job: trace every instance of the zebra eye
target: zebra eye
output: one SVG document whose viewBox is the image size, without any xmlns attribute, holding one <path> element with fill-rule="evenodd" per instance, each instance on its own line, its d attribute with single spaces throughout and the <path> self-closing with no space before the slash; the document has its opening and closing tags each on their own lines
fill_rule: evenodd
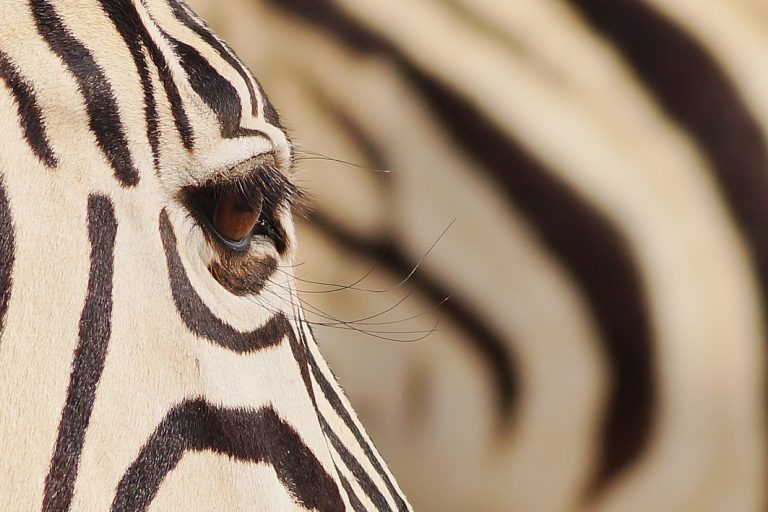
<svg viewBox="0 0 768 512">
<path fill-rule="evenodd" d="M 237 248 L 243 248 L 248 242 L 255 229 L 260 223 L 263 201 L 262 195 L 257 192 L 247 195 L 236 189 L 229 189 L 221 192 L 216 203 L 211 220 L 212 227 L 222 239 Z"/>
<path fill-rule="evenodd" d="M 256 191 L 252 191 L 246 195 L 240 187 L 232 187 L 219 191 L 215 200 L 213 210 L 209 217 L 211 226 L 215 234 L 229 247 L 236 250 L 242 250 L 246 248 L 256 227 L 260 225 L 264 200 L 261 194 Z"/>
<path fill-rule="evenodd" d="M 207 183 L 200 186 L 190 186 L 183 190 L 180 198 L 200 227 L 209 235 L 209 239 L 229 250 L 237 252 L 247 252 L 253 240 L 259 241 L 262 250 L 267 247 L 262 244 L 271 244 L 281 255 L 287 248 L 287 235 L 279 220 L 280 208 L 290 200 L 285 197 L 287 193 L 281 189 L 281 183 L 268 182 L 266 178 L 260 181 L 258 173 L 255 177 L 224 183 Z"/>
</svg>

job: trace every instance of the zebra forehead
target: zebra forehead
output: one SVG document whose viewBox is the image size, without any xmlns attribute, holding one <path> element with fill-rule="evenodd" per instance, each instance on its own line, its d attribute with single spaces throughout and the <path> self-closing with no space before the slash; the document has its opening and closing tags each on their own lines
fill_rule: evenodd
<svg viewBox="0 0 768 512">
<path fill-rule="evenodd" d="M 88 137 L 94 138 L 103 158 L 94 158 L 85 169 L 98 167 L 98 161 L 106 161 L 121 186 L 135 187 L 144 172 L 155 171 L 175 188 L 207 179 L 209 173 L 216 173 L 261 154 L 271 154 L 276 168 L 285 171 L 290 167 L 291 148 L 277 115 L 256 79 L 219 38 L 181 2 L 170 0 L 141 2 L 137 0 L 62 1 L 30 0 L 27 10 L 0 6 L 0 11 L 9 22 L 0 28 L 0 76 L 18 104 L 18 123 L 24 130 L 24 139 L 36 157 L 51 168 L 62 162 L 56 145 L 77 146 L 84 134 L 72 128 L 80 122 Z M 22 32 L 36 34 L 30 46 Z"/>
</svg>

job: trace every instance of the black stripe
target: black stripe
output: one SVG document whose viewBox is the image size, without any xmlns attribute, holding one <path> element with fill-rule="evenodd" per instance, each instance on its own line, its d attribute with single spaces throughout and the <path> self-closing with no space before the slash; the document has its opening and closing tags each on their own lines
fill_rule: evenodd
<svg viewBox="0 0 768 512">
<path fill-rule="evenodd" d="M 365 508 L 358 497 L 354 492 L 354 491 L 346 478 L 339 472 L 338 468 L 335 468 L 344 489 L 348 497 L 351 506 L 354 512 L 366 512 Z"/>
<path fill-rule="evenodd" d="M 195 141 L 194 131 L 184 108 L 184 104 L 171 72 L 170 65 L 162 52 L 155 44 L 148 33 L 144 33 L 145 46 L 154 64 L 170 105 L 171 111 L 174 121 L 175 126 L 184 147 L 189 151 L 193 150 Z"/>
<path fill-rule="evenodd" d="M 318 415 L 323 432 L 326 437 L 359 484 L 376 508 L 380 512 L 391 510 L 384 496 L 357 460 L 349 451 L 336 434 L 321 414 Z"/>
<path fill-rule="evenodd" d="M 543 242 L 564 265 L 583 291 L 591 311 L 601 328 L 603 348 L 612 369 L 612 384 L 600 441 L 602 456 L 593 489 L 597 489 L 635 461 L 649 440 L 653 423 L 656 392 L 653 365 L 653 343 L 643 286 L 628 244 L 616 226 L 556 178 L 554 174 L 468 101 L 419 69 L 393 45 L 369 31 L 343 12 L 330 0 L 270 0 L 273 5 L 290 11 L 319 26 L 355 50 L 379 52 L 388 56 L 400 67 L 457 146 L 479 163 L 478 170 L 484 171 L 535 226 Z"/>
<path fill-rule="evenodd" d="M 430 275 L 423 268 L 409 279 L 409 283 L 436 302 L 443 302 L 446 297 L 452 298 L 441 307 L 441 313 L 467 334 L 463 340 L 469 343 L 470 349 L 477 351 L 490 369 L 501 419 L 501 426 L 506 427 L 511 421 L 515 403 L 518 397 L 518 377 L 515 373 L 514 357 L 510 349 L 514 344 L 492 328 L 470 305 L 460 299 L 459 295 L 450 290 L 435 276 Z M 312 226 L 319 229 L 346 248 L 383 263 L 395 272 L 402 275 L 409 274 L 416 263 L 405 256 L 400 244 L 390 235 L 385 235 L 382 240 L 364 240 L 345 230 L 318 210 L 310 219 Z M 366 158 L 366 164 L 377 169 L 390 169 L 391 167 L 379 145 L 367 135 L 363 127 L 344 112 L 344 107 L 336 103 L 316 88 L 309 91 L 328 118 L 335 120 Z M 384 202 L 384 210 L 398 208 L 392 188 L 393 182 L 389 175 L 384 175 L 377 185 L 381 191 L 380 200 Z"/>
<path fill-rule="evenodd" d="M 710 55 L 693 39 L 679 28 L 641 2 L 626 0 L 618 4 L 609 0 L 571 0 L 588 18 L 595 28 L 614 42 L 644 82 L 653 92 L 665 111 L 693 135 L 713 166 L 717 178 L 729 200 L 729 204 L 752 246 L 753 258 L 760 271 L 763 295 L 768 303 L 768 216 L 765 209 L 768 204 L 768 149 L 764 135 L 734 85 Z"/>
<path fill-rule="evenodd" d="M 101 0 L 101 4 L 103 9 L 108 15 L 127 46 L 134 62 L 141 84 L 144 97 L 145 109 L 145 127 L 146 135 L 150 145 L 153 157 L 153 163 L 156 171 L 159 167 L 159 128 L 158 115 L 153 86 L 141 41 L 140 34 L 144 31 L 137 16 L 129 16 L 125 9 L 118 8 L 118 2 Z"/>
<path fill-rule="evenodd" d="M 114 250 L 117 228 L 117 223 L 111 201 L 105 196 L 91 195 L 88 199 L 88 228 L 91 247 L 89 276 L 86 300 L 80 317 L 78 346 L 75 351 L 67 394 L 58 429 L 57 438 L 45 484 L 42 510 L 46 512 L 59 512 L 69 510 L 72 498 L 85 436 L 93 408 L 97 386 L 102 374 L 111 333 L 112 297 Z"/>
<path fill-rule="evenodd" d="M 328 34 L 346 44 L 352 49 L 359 52 L 379 51 L 396 54 L 397 50 L 385 40 L 359 23 L 341 9 L 334 0 L 267 0 L 267 2 L 277 8 L 293 14 L 312 24 L 326 31 Z"/>
<path fill-rule="evenodd" d="M 0 179 L 0 333 L 2 333 L 12 289 L 12 271 L 15 258 L 15 241 L 13 224 L 9 206 L 4 187 Z"/>
<path fill-rule="evenodd" d="M 387 487 L 397 506 L 397 511 L 404 512 L 410 510 L 404 499 L 395 487 L 372 450 L 371 444 L 365 440 L 362 434 L 353 421 L 350 412 L 341 401 L 338 395 L 321 371 L 315 359 L 309 349 L 309 343 L 303 328 L 311 329 L 299 312 L 297 328 L 300 340 L 296 339 L 292 332 L 290 333 L 291 347 L 317 415 L 327 439 L 334 443 L 326 431 L 328 426 L 318 407 L 310 374 L 310 368 L 321 391 L 330 405 L 342 419 L 349 430 L 354 436 L 369 461 Z M 336 472 L 349 496 L 351 505 L 357 510 L 355 502 L 359 505 L 359 501 L 352 491 L 344 476 L 337 468 Z M 374 492 L 380 494 L 377 488 Z M 353 458 L 350 453 L 348 458 Z"/>
<path fill-rule="evenodd" d="M 226 62 L 238 73 L 248 88 L 252 109 L 251 113 L 256 118 L 258 109 L 258 102 L 253 85 L 250 78 L 243 65 L 235 58 L 234 53 L 226 44 L 221 41 L 200 21 L 194 18 L 187 10 L 187 8 L 175 0 L 167 0 L 176 19 L 196 34 L 206 43 L 214 49 L 219 55 Z"/>
<path fill-rule="evenodd" d="M 262 100 L 263 104 L 263 115 L 265 120 L 270 124 L 278 128 L 285 133 L 286 131 L 281 122 L 279 114 L 277 110 L 271 102 L 262 85 L 256 78 L 254 78 L 259 92 L 259 96 Z"/>
<path fill-rule="evenodd" d="M 235 87 L 225 78 L 193 47 L 175 39 L 167 34 L 163 34 L 171 43 L 193 89 L 216 115 L 219 124 L 221 136 L 225 138 L 231 138 L 247 136 L 261 136 L 268 139 L 267 135 L 260 131 L 241 127 L 242 108 L 240 96 Z"/>
<path fill-rule="evenodd" d="M 514 406 L 519 398 L 519 387 L 514 356 L 510 347 L 514 345 L 502 334 L 496 331 L 492 323 L 487 320 L 458 294 L 449 289 L 435 276 L 422 267 L 408 278 L 408 284 L 435 303 L 443 302 L 440 307 L 440 314 L 448 318 L 467 335 L 473 349 L 478 351 L 490 372 L 498 405 L 500 424 L 500 428 L 506 428 L 513 417 Z M 398 275 L 408 275 L 416 263 L 407 257 L 399 243 L 390 239 L 364 239 L 334 222 L 317 210 L 308 219 L 310 226 L 318 230 L 344 249 L 374 260 Z M 443 303 L 446 297 L 451 298 Z"/>
<path fill-rule="evenodd" d="M 142 45 L 147 51 L 157 71 L 170 105 L 174 123 L 183 145 L 188 150 L 192 150 L 194 146 L 194 133 L 184 107 L 180 94 L 172 76 L 169 63 L 150 35 L 139 14 L 133 2 L 126 0 L 100 0 L 102 7 L 109 16 L 117 30 L 129 48 L 140 76 L 145 98 L 145 111 L 147 119 L 147 135 L 152 146 L 156 167 L 158 158 L 154 141 L 159 138 L 155 103 L 151 81 L 142 50 Z"/>
<path fill-rule="evenodd" d="M 330 440 L 327 431 L 329 429 L 327 423 L 320 412 L 318 407 L 315 393 L 310 374 L 309 367 L 310 361 L 315 364 L 314 360 L 309 353 L 308 343 L 300 324 L 296 326 L 300 337 L 297 338 L 292 329 L 289 335 L 290 345 L 304 384 L 307 390 L 314 408 L 315 413 L 320 423 L 321 428 L 326 439 Z M 355 512 L 364 511 L 364 507 L 344 476 L 339 470 L 338 466 L 334 463 L 334 469 L 348 497 L 350 504 Z M 364 447 L 368 448 L 367 443 Z M 381 493 L 376 489 L 379 494 Z"/>
<path fill-rule="evenodd" d="M 478 161 L 514 205 L 521 210 L 535 227 L 542 241 L 564 266 L 579 286 L 600 329 L 602 348 L 611 369 L 611 383 L 600 440 L 600 465 L 591 489 L 595 491 L 635 461 L 650 439 L 655 414 L 656 388 L 654 370 L 654 346 L 644 287 L 627 241 L 613 222 L 555 178 L 553 174 L 466 101 L 429 77 L 413 74 L 411 78 L 456 144 Z"/>
<path fill-rule="evenodd" d="M 298 319 L 300 323 L 297 327 L 300 340 L 295 337 L 292 331 L 289 336 L 294 357 L 300 369 L 301 375 L 314 407 L 315 412 L 325 436 L 361 485 L 363 489 L 379 510 L 390 510 L 381 492 L 370 479 L 353 455 L 347 450 L 332 430 L 319 410 L 310 374 L 310 366 L 317 382 L 321 383 L 317 376 L 320 371 L 308 347 L 308 341 L 301 326 L 310 327 L 305 321 Z M 322 374 L 319 375 L 322 380 L 321 391 L 331 405 L 343 419 L 348 428 L 353 434 L 370 462 L 386 485 L 397 505 L 399 511 L 409 511 L 408 507 L 387 476 L 378 460 L 372 452 L 371 448 L 352 421 L 349 411 L 344 407 L 336 393 Z M 343 474 L 335 467 L 336 473 L 349 498 L 350 503 L 355 511 L 365 510 Z"/>
<path fill-rule="evenodd" d="M 340 417 L 348 429 L 353 435 L 362 449 L 366 457 L 386 486 L 391 495 L 394 499 L 399 511 L 405 511 L 409 510 L 407 505 L 404 500 L 387 474 L 379 460 L 374 453 L 369 442 L 367 442 L 362 433 L 353 420 L 351 414 L 338 395 L 319 367 L 312 354 L 308 353 L 307 361 L 315 381 L 319 385 L 323 395 L 339 417 Z M 323 424 L 326 422 L 318 410 L 318 416 Z"/>
<path fill-rule="evenodd" d="M 263 103 L 263 109 L 264 119 L 270 124 L 283 130 L 278 113 L 264 91 L 261 84 L 245 67 L 237 58 L 231 48 L 222 41 L 201 21 L 190 14 L 188 6 L 183 6 L 176 0 L 168 0 L 176 17 L 218 52 L 220 56 L 238 72 L 247 85 L 251 99 L 252 115 L 257 116 L 259 97 Z M 258 97 L 253 87 L 252 81 L 256 83 L 258 90 Z"/>
<path fill-rule="evenodd" d="M 177 241 L 166 212 L 162 209 L 159 219 L 159 228 L 166 258 L 169 280 L 174 302 L 183 321 L 190 331 L 223 347 L 239 353 L 251 352 L 279 344 L 286 335 L 292 331 L 285 314 L 277 313 L 263 326 L 249 332 L 240 332 L 214 315 L 198 294 L 190 282 L 178 252 Z"/>
<path fill-rule="evenodd" d="M 381 141 L 376 140 L 370 136 L 366 129 L 351 116 L 347 112 L 345 106 L 334 99 L 317 86 L 306 86 L 309 95 L 319 107 L 323 109 L 322 115 L 328 118 L 328 129 L 333 124 L 337 125 L 338 129 L 351 139 L 352 144 L 357 148 L 363 158 L 362 162 L 367 166 L 377 170 L 387 170 L 393 168 Z M 380 192 L 380 199 L 383 205 L 383 211 L 395 211 L 399 206 L 397 202 L 395 182 L 396 177 L 388 173 L 374 172 L 371 176 L 377 180 L 376 185 Z M 386 229 L 393 229 L 389 225 Z"/>
<path fill-rule="evenodd" d="M 6 55 L 0 51 L 0 77 L 10 90 L 16 102 L 20 125 L 23 131 L 24 137 L 35 155 L 49 167 L 55 167 L 58 162 L 49 142 L 46 132 L 43 115 L 31 85 L 24 80 Z"/>
<path fill-rule="evenodd" d="M 169 0 L 169 4 L 176 18 L 195 33 L 218 53 L 230 66 L 236 70 L 248 87 L 252 108 L 252 114 L 255 118 L 258 114 L 259 97 L 264 104 L 264 117 L 267 122 L 282 129 L 278 114 L 266 95 L 261 85 L 236 57 L 233 51 L 222 41 L 201 21 L 189 13 L 188 8 L 176 0 Z M 253 86 L 255 80 L 259 91 L 259 96 L 257 96 Z"/>
<path fill-rule="evenodd" d="M 291 327 L 289 334 L 289 340 L 292 353 L 299 369 L 302 380 L 314 407 L 316 413 L 319 418 L 320 414 L 317 404 L 313 385 L 312 384 L 309 368 L 309 352 L 308 343 L 300 325 L 297 325 L 298 338 Z M 295 322 L 300 321 L 296 317 Z"/>
<path fill-rule="evenodd" d="M 288 320 L 283 313 L 278 313 L 263 327 L 248 333 L 242 333 L 225 324 L 211 313 L 190 283 L 178 254 L 176 239 L 166 212 L 162 211 L 160 215 L 160 230 L 168 265 L 172 293 L 177 309 L 188 328 L 193 332 L 231 350 L 245 352 L 256 350 L 279 343 L 283 338 L 287 337 L 304 385 L 311 400 L 317 417 L 324 421 L 319 413 L 309 372 L 306 341 L 302 335 L 300 341 L 296 336 Z M 370 448 L 363 442 L 366 451 L 370 454 Z"/>
<path fill-rule="evenodd" d="M 768 164 L 768 149 L 764 134 L 731 80 L 707 51 L 682 29 L 642 2 L 627 0 L 621 2 L 593 0 L 572 0 L 572 4 L 579 8 L 593 26 L 616 45 L 641 79 L 654 94 L 664 110 L 693 136 L 704 153 L 727 200 L 727 206 L 735 217 L 748 244 L 752 263 L 757 269 L 764 319 L 768 318 Z"/>
<path fill-rule="evenodd" d="M 116 178 L 123 186 L 134 186 L 139 182 L 139 176 L 128 147 L 125 132 L 119 114 L 115 97 L 109 81 L 101 67 L 97 64 L 89 50 L 66 29 L 51 4 L 44 0 L 29 0 L 38 31 L 53 52 L 57 54 L 66 65 L 77 81 L 79 89 L 84 99 L 89 118 L 89 126 L 100 148 L 112 167 Z"/>
<path fill-rule="evenodd" d="M 258 410 L 226 409 L 212 405 L 200 398 L 182 403 L 170 411 L 152 434 L 118 484 L 111 510 L 115 512 L 132 512 L 143 511 L 150 505 L 166 475 L 174 469 L 185 452 L 211 451 L 242 461 L 271 464 L 278 478 L 299 505 L 322 512 L 338 512 L 345 508 L 337 485 L 296 431 L 269 406 Z"/>
</svg>

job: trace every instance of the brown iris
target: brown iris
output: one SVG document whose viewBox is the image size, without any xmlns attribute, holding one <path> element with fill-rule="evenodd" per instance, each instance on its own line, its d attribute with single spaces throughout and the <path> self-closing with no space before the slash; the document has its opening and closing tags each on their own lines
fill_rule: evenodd
<svg viewBox="0 0 768 512">
<path fill-rule="evenodd" d="M 245 240 L 252 232 L 259 221 L 263 200 L 262 196 L 258 193 L 248 197 L 236 190 L 224 190 L 219 198 L 214 211 L 212 220 L 213 226 L 221 236 L 233 242 L 240 242 Z"/>
</svg>

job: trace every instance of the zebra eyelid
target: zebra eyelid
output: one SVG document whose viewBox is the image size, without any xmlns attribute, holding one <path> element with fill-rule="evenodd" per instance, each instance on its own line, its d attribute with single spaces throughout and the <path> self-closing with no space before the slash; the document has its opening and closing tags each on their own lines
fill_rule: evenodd
<svg viewBox="0 0 768 512">
<path fill-rule="evenodd" d="M 246 253 L 251 246 L 253 239 L 257 237 L 269 240 L 279 254 L 284 254 L 287 248 L 287 234 L 279 219 L 278 211 L 289 201 L 290 192 L 283 188 L 284 184 L 289 182 L 281 180 L 277 184 L 268 178 L 264 178 L 262 173 L 275 171 L 258 170 L 255 174 L 248 175 L 221 183 L 210 183 L 197 187 L 187 187 L 182 193 L 182 201 L 195 223 L 202 229 L 209 241 L 227 251 L 237 253 Z M 233 191 L 244 196 L 260 195 L 261 212 L 257 223 L 249 235 L 239 240 L 233 240 L 223 235 L 214 223 L 214 213 L 221 197 Z"/>
</svg>

